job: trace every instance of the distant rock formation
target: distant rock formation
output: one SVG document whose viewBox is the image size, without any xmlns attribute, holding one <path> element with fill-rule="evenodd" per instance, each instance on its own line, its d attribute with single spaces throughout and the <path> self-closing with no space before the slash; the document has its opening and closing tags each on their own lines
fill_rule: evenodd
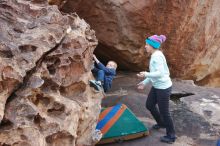
<svg viewBox="0 0 220 146">
<path fill-rule="evenodd" d="M 99 93 L 94 93 L 88 84 L 88 80 L 93 78 L 91 73 L 92 57 L 93 52 L 97 44 L 95 33 L 85 21 L 79 18 L 76 14 L 66 15 L 62 15 L 56 6 L 49 6 L 46 1 L 38 0 L 27 1 L 25 0 L 0 0 L 0 74 L 0 119 L 1 123 L 0 128 L 0 145 L 39 146 L 58 146 L 91 145 L 92 141 L 91 134 L 95 128 L 100 109 L 100 103 L 103 95 Z"/>
<path fill-rule="evenodd" d="M 164 34 L 167 36 L 167 40 L 162 48 L 166 56 L 171 69 L 172 77 L 181 77 L 187 79 L 192 79 L 199 85 L 220 86 L 220 58 L 220 17 L 218 17 L 220 14 L 220 4 L 218 0 L 211 0 L 199 1 L 195 0 L 185 1 L 180 0 L 170 1 L 166 1 L 156 0 L 152 1 L 148 0 L 94 0 L 67 0 L 65 4 L 60 9 L 65 12 L 76 12 L 89 23 L 96 32 L 99 43 L 98 47 L 95 51 L 97 55 L 106 61 L 110 59 L 118 61 L 119 68 L 133 70 L 146 70 L 147 66 L 147 58 L 144 52 L 144 41 L 146 37 L 155 34 Z"/>
</svg>

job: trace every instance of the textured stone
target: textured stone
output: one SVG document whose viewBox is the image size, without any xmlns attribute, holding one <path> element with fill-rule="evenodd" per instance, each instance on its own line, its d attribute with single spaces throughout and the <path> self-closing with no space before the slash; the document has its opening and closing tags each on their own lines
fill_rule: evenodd
<svg viewBox="0 0 220 146">
<path fill-rule="evenodd" d="M 119 65 L 119 68 L 137 71 L 138 70 L 146 70 L 147 66 L 147 58 L 144 52 L 144 41 L 146 37 L 155 34 L 164 34 L 168 37 L 163 47 L 164 53 L 167 57 L 168 63 L 170 67 L 172 77 L 181 77 L 185 79 L 193 79 L 199 85 L 220 86 L 220 65 L 219 52 L 220 18 L 216 16 L 220 15 L 220 5 L 218 0 L 205 0 L 201 1 L 193 0 L 189 1 L 177 0 L 170 1 L 152 0 L 98 0 L 78 0 L 74 1 L 68 0 L 62 7 L 61 11 L 68 12 L 76 12 L 89 23 L 96 32 L 97 37 L 99 40 L 99 45 L 95 52 L 104 62 L 111 59 L 117 61 Z"/>
<path fill-rule="evenodd" d="M 0 57 L 1 61 L 0 68 L 1 77 L 0 79 L 1 85 L 0 96 L 0 116 L 2 121 L 0 127 L 0 145 L 41 146 L 57 146 L 90 145 L 93 143 L 91 134 L 95 128 L 100 109 L 100 103 L 103 95 L 100 92 L 95 94 L 88 84 L 88 80 L 93 78 L 91 73 L 92 57 L 93 51 L 97 44 L 97 40 L 94 32 L 87 23 L 75 14 L 69 15 L 62 15 L 56 6 L 49 6 L 45 1 L 3 0 L 0 3 Z M 5 118 L 2 120 L 3 114 Z"/>
</svg>

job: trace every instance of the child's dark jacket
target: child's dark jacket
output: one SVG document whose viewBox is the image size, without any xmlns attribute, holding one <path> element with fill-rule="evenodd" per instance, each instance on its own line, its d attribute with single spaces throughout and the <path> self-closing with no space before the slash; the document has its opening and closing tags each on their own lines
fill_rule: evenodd
<svg viewBox="0 0 220 146">
<path fill-rule="evenodd" d="M 100 62 L 97 64 L 97 68 L 104 71 L 105 73 L 104 81 L 104 85 L 103 86 L 104 90 L 107 90 L 111 88 L 113 78 L 116 76 L 116 70 L 112 68 L 108 68 L 105 66 Z"/>
</svg>

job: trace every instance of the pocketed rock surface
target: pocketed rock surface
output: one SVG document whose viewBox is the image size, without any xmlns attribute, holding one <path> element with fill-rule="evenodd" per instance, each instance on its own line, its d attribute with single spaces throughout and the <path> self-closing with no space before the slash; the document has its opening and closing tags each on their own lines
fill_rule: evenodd
<svg viewBox="0 0 220 146">
<path fill-rule="evenodd" d="M 101 100 L 103 96 L 101 93 L 96 93 L 88 86 L 88 80 L 93 79 L 91 72 L 92 58 L 93 51 L 97 44 L 95 33 L 85 21 L 81 19 L 75 14 L 67 15 L 61 14 L 57 7 L 48 5 L 46 1 L 6 0 L 1 0 L 0 3 L 0 67 L 0 119 L 1 123 L 0 128 L 0 145 L 39 146 L 54 146 L 93 145 L 92 134 L 95 128 L 100 109 Z"/>
</svg>

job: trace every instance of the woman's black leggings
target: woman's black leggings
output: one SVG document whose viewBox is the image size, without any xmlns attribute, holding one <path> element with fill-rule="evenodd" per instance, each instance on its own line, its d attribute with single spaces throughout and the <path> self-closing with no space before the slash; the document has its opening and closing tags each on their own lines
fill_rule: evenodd
<svg viewBox="0 0 220 146">
<path fill-rule="evenodd" d="M 162 126 L 166 127 L 166 131 L 167 135 L 173 137 L 175 136 L 175 132 L 173 123 L 169 110 L 169 101 L 171 93 L 172 87 L 170 87 L 166 89 L 157 89 L 153 87 L 152 87 L 148 96 L 146 103 L 146 107 L 151 113 L 154 118 L 159 125 Z M 158 104 L 159 110 L 158 109 L 156 106 L 156 104 Z"/>
</svg>

